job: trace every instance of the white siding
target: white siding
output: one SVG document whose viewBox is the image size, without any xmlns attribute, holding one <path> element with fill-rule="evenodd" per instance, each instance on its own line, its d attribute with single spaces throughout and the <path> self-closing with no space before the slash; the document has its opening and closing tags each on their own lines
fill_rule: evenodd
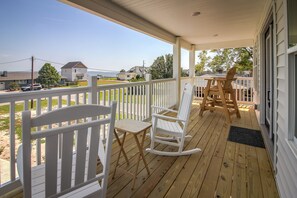
<svg viewBox="0 0 297 198">
<path fill-rule="evenodd" d="M 281 197 L 288 198 L 297 197 L 297 158 L 290 146 L 288 139 L 288 113 L 289 109 L 288 100 L 288 65 L 287 60 L 288 56 L 286 51 L 287 47 L 286 9 L 286 0 L 276 0 L 274 12 L 275 43 L 275 50 L 274 54 L 276 63 L 276 69 L 275 70 L 276 74 L 275 85 L 276 91 L 274 100 L 276 101 L 274 109 L 275 113 L 275 119 L 276 123 L 275 127 L 276 133 L 276 180 L 279 192 Z M 260 102 L 261 83 L 265 83 L 261 77 L 260 68 L 264 67 L 261 60 L 266 57 L 261 57 L 261 37 L 261 33 L 264 22 L 263 20 L 260 25 L 258 34 L 255 36 L 254 51 L 254 67 L 255 97 L 256 103 Z"/>
<path fill-rule="evenodd" d="M 69 69 L 61 69 L 61 74 L 62 76 L 67 78 L 67 80 L 72 81 L 72 69 L 71 68 Z"/>
<path fill-rule="evenodd" d="M 72 78 L 71 76 L 72 80 L 71 81 L 79 80 L 77 78 L 77 73 L 78 75 L 82 74 L 84 75 L 83 80 L 87 80 L 87 68 L 72 68 Z"/>
<path fill-rule="evenodd" d="M 280 193 L 281 197 L 297 197 L 297 160 L 294 154 L 290 148 L 287 140 L 288 136 L 288 81 L 288 77 L 287 52 L 286 54 L 287 43 L 285 39 L 286 37 L 286 31 L 285 24 L 286 26 L 285 6 L 285 2 L 282 0 L 276 0 L 276 7 L 275 20 L 276 28 L 276 63 L 277 71 L 276 87 L 277 91 L 276 96 L 277 101 L 276 112 L 276 121 L 277 143 L 277 157 L 276 168 L 277 172 L 276 179 L 277 183 Z"/>
<path fill-rule="evenodd" d="M 87 80 L 87 68 L 70 68 L 66 69 L 62 69 L 61 71 L 61 75 L 67 78 L 67 80 L 72 81 L 78 80 L 77 79 L 77 74 L 83 74 L 83 80 Z"/>
</svg>

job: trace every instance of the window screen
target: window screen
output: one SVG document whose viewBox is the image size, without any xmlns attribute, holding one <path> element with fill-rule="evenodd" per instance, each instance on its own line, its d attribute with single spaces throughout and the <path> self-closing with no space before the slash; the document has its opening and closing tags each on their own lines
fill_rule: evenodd
<svg viewBox="0 0 297 198">
<path fill-rule="evenodd" d="M 297 46 L 297 1 L 295 0 L 289 0 L 287 1 L 288 9 L 287 7 L 288 21 L 288 45 L 289 49 L 291 47 Z"/>
</svg>

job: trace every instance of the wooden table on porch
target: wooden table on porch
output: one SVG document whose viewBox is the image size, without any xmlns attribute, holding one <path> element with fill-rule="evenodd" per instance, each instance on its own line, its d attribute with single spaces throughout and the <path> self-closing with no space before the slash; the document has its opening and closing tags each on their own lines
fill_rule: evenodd
<svg viewBox="0 0 297 198">
<path fill-rule="evenodd" d="M 115 170 L 112 178 L 114 178 L 116 173 L 117 168 L 121 154 L 122 153 L 128 165 L 129 161 L 125 151 L 124 150 L 124 144 L 127 132 L 133 134 L 136 143 L 139 151 L 138 159 L 137 161 L 135 173 L 133 174 L 127 171 L 125 171 L 133 175 L 133 178 L 132 185 L 131 189 L 133 189 L 135 184 L 135 180 L 137 175 L 140 159 L 142 158 L 143 161 L 146 169 L 150 176 L 150 172 L 146 161 L 143 152 L 143 147 L 147 129 L 151 128 L 151 123 L 128 119 L 125 119 L 117 121 L 116 120 L 114 134 L 120 147 L 120 153 L 119 151 L 118 157 L 116 161 Z M 117 132 L 122 133 L 123 133 L 123 137 L 121 141 L 117 133 Z M 140 143 L 137 135 L 142 133 L 142 138 Z"/>
<path fill-rule="evenodd" d="M 224 112 L 226 116 L 227 122 L 232 123 L 230 115 L 232 114 L 236 114 L 239 119 L 241 117 L 239 111 L 238 107 L 234 90 L 231 83 L 233 81 L 237 78 L 227 79 L 223 77 L 216 77 L 214 78 L 207 78 L 207 85 L 204 91 L 204 97 L 202 102 L 200 106 L 200 113 L 199 113 L 202 117 L 203 112 L 206 110 L 214 111 L 215 110 L 220 110 Z M 226 99 L 226 95 L 230 94 L 230 100 Z M 216 81 L 216 86 L 211 87 L 212 83 L 215 83 Z M 213 96 L 213 98 L 209 99 L 208 96 Z M 225 85 L 228 84 L 228 86 Z"/>
</svg>

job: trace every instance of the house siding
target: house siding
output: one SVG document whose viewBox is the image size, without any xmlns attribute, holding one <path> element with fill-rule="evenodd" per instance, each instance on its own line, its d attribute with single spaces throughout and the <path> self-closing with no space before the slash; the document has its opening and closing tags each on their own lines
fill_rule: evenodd
<svg viewBox="0 0 297 198">
<path fill-rule="evenodd" d="M 78 68 L 74 67 L 74 69 L 73 67 L 71 71 L 72 73 L 72 77 L 71 75 L 72 80 L 70 81 L 73 81 L 78 80 L 77 75 L 78 74 L 83 74 L 83 79 L 81 80 L 87 80 L 87 68 Z"/>
<path fill-rule="evenodd" d="M 72 81 L 73 81 L 72 78 L 72 69 L 71 68 L 69 69 L 62 69 L 61 74 L 61 75 L 67 78 L 67 80 Z"/>
<path fill-rule="evenodd" d="M 279 191 L 281 197 L 296 197 L 297 191 L 297 161 L 296 157 L 290 147 L 288 141 L 288 98 L 288 69 L 287 58 L 288 56 L 286 52 L 287 47 L 286 36 L 287 32 L 286 27 L 286 18 L 285 14 L 286 4 L 283 0 L 276 0 L 275 12 L 276 38 L 276 70 L 277 74 L 276 81 L 276 98 L 277 102 L 276 111 L 276 131 L 277 135 L 276 164 L 276 179 Z"/>
<path fill-rule="evenodd" d="M 288 73 L 287 35 L 286 19 L 286 0 L 275 0 L 275 5 L 273 9 L 275 34 L 275 50 L 274 54 L 275 58 L 275 89 L 274 97 L 275 103 L 274 109 L 275 113 L 275 134 L 276 144 L 275 153 L 276 157 L 275 162 L 276 180 L 280 196 L 286 198 L 296 197 L 297 193 L 297 153 L 294 153 L 294 149 L 291 148 L 292 144 L 288 138 L 289 128 L 288 124 L 289 108 L 289 104 L 288 99 L 289 95 L 288 84 L 289 86 Z M 261 54 L 261 49 L 265 46 L 261 46 L 261 33 L 265 22 L 263 20 L 259 26 L 259 31 L 255 37 L 254 42 L 254 74 L 255 82 L 254 80 L 255 100 L 256 104 L 260 104 L 261 89 L 261 85 L 266 82 L 262 78 L 262 74 L 264 65 L 262 65 L 264 57 Z M 268 15 L 268 13 L 264 15 Z"/>
</svg>

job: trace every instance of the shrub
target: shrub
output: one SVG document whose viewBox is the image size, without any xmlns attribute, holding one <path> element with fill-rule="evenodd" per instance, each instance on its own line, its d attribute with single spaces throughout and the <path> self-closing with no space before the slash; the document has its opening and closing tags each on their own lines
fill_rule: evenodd
<svg viewBox="0 0 297 198">
<path fill-rule="evenodd" d="M 11 82 L 10 84 L 9 82 L 9 90 L 13 91 L 17 90 L 21 89 L 20 88 L 19 84 L 15 82 Z"/>
</svg>

